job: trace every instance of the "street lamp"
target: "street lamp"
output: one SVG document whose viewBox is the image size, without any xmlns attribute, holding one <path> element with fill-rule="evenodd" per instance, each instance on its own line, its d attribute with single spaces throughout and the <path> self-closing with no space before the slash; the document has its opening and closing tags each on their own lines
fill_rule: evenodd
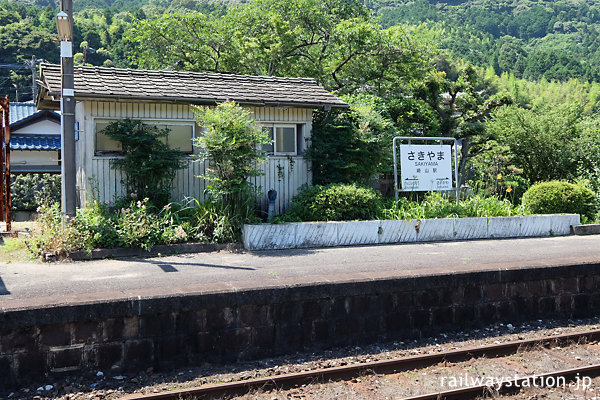
<svg viewBox="0 0 600 400">
<path fill-rule="evenodd" d="M 72 0 L 61 0 L 61 11 L 56 18 L 57 29 L 61 47 L 61 151 L 62 155 L 61 168 L 61 205 L 63 218 L 76 216 L 76 181 L 75 158 L 75 139 L 74 135 L 75 125 L 74 68 L 72 45 L 73 33 L 73 21 Z"/>
<path fill-rule="evenodd" d="M 67 13 L 62 11 L 56 16 L 56 20 L 58 35 L 60 41 L 72 41 L 72 34 L 71 23 L 69 17 Z"/>
</svg>

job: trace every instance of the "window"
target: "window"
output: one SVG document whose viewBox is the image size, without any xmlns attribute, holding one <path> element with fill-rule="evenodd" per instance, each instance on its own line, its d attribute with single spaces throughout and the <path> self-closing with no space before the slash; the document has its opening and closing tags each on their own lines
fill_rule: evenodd
<svg viewBox="0 0 600 400">
<path fill-rule="evenodd" d="M 172 148 L 177 149 L 185 153 L 193 153 L 194 122 L 166 122 L 144 121 L 144 124 L 156 126 L 161 129 L 168 128 L 167 136 L 160 139 Z M 98 120 L 95 122 L 96 132 L 96 155 L 111 154 L 122 152 L 122 147 L 120 142 L 111 139 L 101 132 L 112 122 L 116 122 L 113 120 Z"/>
<path fill-rule="evenodd" d="M 110 138 L 106 135 L 101 132 L 108 126 L 110 122 L 106 121 L 101 122 L 96 122 L 96 153 L 113 153 L 122 151 L 122 147 L 121 143 Z"/>
<path fill-rule="evenodd" d="M 263 128 L 270 136 L 273 142 L 273 143 L 263 146 L 263 150 L 270 154 L 277 155 L 298 155 L 297 125 L 275 125 L 273 126 L 264 126 Z"/>
<path fill-rule="evenodd" d="M 178 124 L 176 125 L 166 125 L 169 131 L 167 135 L 167 143 L 170 147 L 174 149 L 178 149 L 183 152 L 188 153 L 193 153 L 193 144 L 192 140 L 193 136 L 193 125 L 189 124 Z M 164 128 L 166 126 L 159 126 L 160 128 Z"/>
</svg>

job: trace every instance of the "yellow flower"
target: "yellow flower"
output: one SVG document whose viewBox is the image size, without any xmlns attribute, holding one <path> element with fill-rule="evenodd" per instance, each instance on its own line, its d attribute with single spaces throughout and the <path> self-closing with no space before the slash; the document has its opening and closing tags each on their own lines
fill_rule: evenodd
<svg viewBox="0 0 600 400">
<path fill-rule="evenodd" d="M 511 186 L 510 188 L 509 186 L 506 190 L 506 192 L 510 193 L 512 190 Z"/>
<path fill-rule="evenodd" d="M 502 175 L 500 172 L 497 176 L 498 181 L 499 180 L 502 179 Z"/>
</svg>

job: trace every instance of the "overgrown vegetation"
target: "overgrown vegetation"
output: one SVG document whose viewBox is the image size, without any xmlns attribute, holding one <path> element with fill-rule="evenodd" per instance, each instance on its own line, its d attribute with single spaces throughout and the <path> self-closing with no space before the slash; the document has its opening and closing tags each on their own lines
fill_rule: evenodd
<svg viewBox="0 0 600 400">
<path fill-rule="evenodd" d="M 511 202 L 506 199 L 500 199 L 494 196 L 485 196 L 475 195 L 462 200 L 457 204 L 455 199 L 437 192 L 432 192 L 425 195 L 422 200 L 411 200 L 407 198 L 401 198 L 397 204 L 389 204 L 388 208 L 384 209 L 381 214 L 381 219 L 391 219 L 395 220 L 412 219 L 439 218 L 482 217 L 509 216 L 514 215 L 522 215 L 527 212 L 520 206 L 514 206 Z"/>
<path fill-rule="evenodd" d="M 11 192 L 12 208 L 17 211 L 34 211 L 42 205 L 60 202 L 61 194 L 61 176 L 50 174 L 29 174 L 27 175 L 11 175 Z"/>
<path fill-rule="evenodd" d="M 208 180 L 211 199 L 203 204 L 193 198 L 185 205 L 168 203 L 171 181 L 176 170 L 182 166 L 184 154 L 170 148 L 158 139 L 167 133 L 137 121 L 124 120 L 112 123 L 103 132 L 112 138 L 121 142 L 123 150 L 123 158 L 113 160 L 113 167 L 122 169 L 126 175 L 127 195 L 108 204 L 102 204 L 97 201 L 78 211 L 75 218 L 63 224 L 58 203 L 41 206 L 38 223 L 40 232 L 27 242 L 30 252 L 38 257 L 49 253 L 64 257 L 70 252 L 83 249 L 88 251 L 98 247 L 141 247 L 148 250 L 157 245 L 191 241 L 218 243 L 239 242 L 243 223 L 255 220 L 254 189 L 246 179 L 259 173 L 257 167 L 266 154 L 259 148 L 271 139 L 258 127 L 247 111 L 233 103 L 224 103 L 213 109 L 197 109 L 197 115 L 206 132 L 194 143 L 200 147 L 200 158 L 209 160 L 210 167 L 202 178 Z"/>
<path fill-rule="evenodd" d="M 514 206 L 509 200 L 491 196 L 473 195 L 457 203 L 455 199 L 438 192 L 430 192 L 420 198 L 412 200 L 408 197 L 401 197 L 397 203 L 391 200 L 385 200 L 377 193 L 371 189 L 345 184 L 332 184 L 327 186 L 315 186 L 307 188 L 298 195 L 294 197 L 290 211 L 278 221 L 330 221 L 384 219 L 395 220 L 437 218 L 482 217 L 522 215 L 528 212 L 523 206 Z"/>
<path fill-rule="evenodd" d="M 111 167 L 122 171 L 125 175 L 123 183 L 130 195 L 141 199 L 149 198 L 152 203 L 160 207 L 168 203 L 171 189 L 171 184 L 177 170 L 185 166 L 185 154 L 176 149 L 172 149 L 159 138 L 166 138 L 168 129 L 161 129 L 156 126 L 145 124 L 138 120 L 125 119 L 108 124 L 103 133 L 112 139 L 121 143 L 123 157 L 111 159 Z"/>
<path fill-rule="evenodd" d="M 90 251 L 95 248 L 140 247 L 149 250 L 156 245 L 177 243 L 189 241 L 211 243 L 230 243 L 239 240 L 239 221 L 232 220 L 229 213 L 223 210 L 223 205 L 210 202 L 200 204 L 191 200 L 185 207 L 174 202 L 157 209 L 147 198 L 136 201 L 131 201 L 128 206 L 114 209 L 114 204 L 103 204 L 96 202 L 83 209 L 78 209 L 76 217 L 65 224 L 62 223 L 59 203 L 42 206 L 37 223 L 39 232 L 26 242 L 31 253 L 36 256 L 52 254 L 62 257 L 73 251 L 80 250 Z"/>
<path fill-rule="evenodd" d="M 326 220 L 380 218 L 435 218 L 451 216 L 495 216 L 529 212 L 569 212 L 580 209 L 587 221 L 598 219 L 600 188 L 600 10 L 595 2 L 466 0 L 461 2 L 360 0 L 266 0 L 207 2 L 198 0 L 128 0 L 97 2 L 79 2 L 75 22 L 76 61 L 96 65 L 313 78 L 350 104 L 349 110 L 318 113 L 313 122 L 312 145 L 307 152 L 316 186 L 301 193 L 294 201 L 291 213 L 281 219 Z M 114 139 L 130 143 L 133 156 L 114 163 L 128 174 L 128 196 L 113 204 L 97 204 L 81 213 L 62 233 L 56 209 L 48 206 L 42 220 L 46 230 L 35 249 L 90 248 L 96 246 L 151 246 L 183 239 L 219 242 L 238 240 L 243 222 L 254 220 L 254 190 L 246 179 L 258 173 L 257 167 L 264 155 L 259 149 L 268 141 L 247 112 L 231 102 L 213 109 L 198 109 L 198 121 L 206 131 L 196 141 L 200 153 L 212 163 L 203 179 L 209 180 L 210 203 L 181 205 L 168 204 L 169 183 L 181 154 L 170 157 L 159 139 L 164 132 L 156 130 L 137 135 L 146 128 L 135 120 L 115 124 Z M 393 136 L 446 137 L 460 140 L 459 183 L 466 197 L 459 203 L 438 194 L 427 194 L 393 204 L 366 188 L 381 178 L 389 178 L 392 170 L 391 145 Z M 38 8 L 5 1 L 0 3 L 0 56 L 7 63 L 22 63 L 32 56 L 58 62 L 58 50 L 54 41 L 54 3 L 47 0 L 31 0 Z M 30 78 L 23 63 L 23 70 L 0 72 L 1 87 L 28 97 Z M 537 183 L 558 180 L 577 182 L 585 180 L 591 192 L 580 184 L 554 183 L 537 195 Z M 166 157 L 144 158 L 158 152 Z"/>
</svg>

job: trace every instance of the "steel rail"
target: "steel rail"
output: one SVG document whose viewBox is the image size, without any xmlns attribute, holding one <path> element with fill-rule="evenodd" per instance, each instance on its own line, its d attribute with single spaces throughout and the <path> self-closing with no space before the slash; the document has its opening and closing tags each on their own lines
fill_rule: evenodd
<svg viewBox="0 0 600 400">
<path fill-rule="evenodd" d="M 366 372 L 377 373 L 394 373 L 414 369 L 424 368 L 443 362 L 456 362 L 478 357 L 495 357 L 513 354 L 524 348 L 571 342 L 591 341 L 600 339 L 600 329 L 579 333 L 573 333 L 540 338 L 513 341 L 497 344 L 491 344 L 430 354 L 411 356 L 388 360 L 383 360 L 300 372 L 224 383 L 202 385 L 196 388 L 177 390 L 160 393 L 127 395 L 122 398 L 128 400 L 165 400 L 185 398 L 221 398 L 229 395 L 246 393 L 254 389 L 288 388 L 298 385 L 320 381 L 347 379 L 358 376 Z M 478 389 L 489 392 L 490 388 L 485 385 L 485 390 L 479 387 L 455 389 L 450 397 L 459 396 L 462 390 L 469 393 L 472 399 L 472 392 Z M 414 397 L 413 400 L 437 399 L 440 393 L 429 395 L 434 397 Z M 600 370 L 600 366 L 595 367 Z"/>
</svg>

